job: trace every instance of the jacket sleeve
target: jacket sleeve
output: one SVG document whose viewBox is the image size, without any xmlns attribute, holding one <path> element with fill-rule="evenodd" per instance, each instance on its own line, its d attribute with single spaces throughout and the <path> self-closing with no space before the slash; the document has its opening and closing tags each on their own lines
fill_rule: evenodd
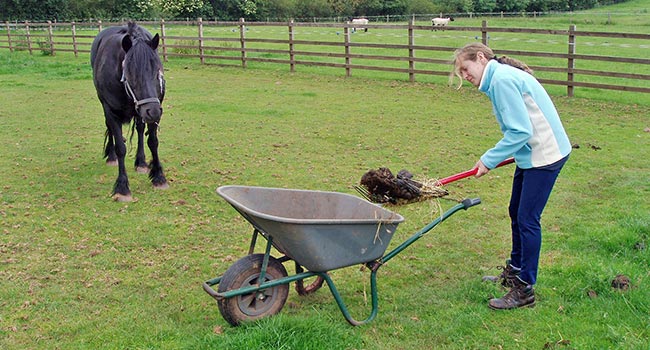
<svg viewBox="0 0 650 350">
<path fill-rule="evenodd" d="M 524 147 L 528 147 L 527 143 L 533 133 L 532 126 L 519 84 L 515 78 L 510 76 L 496 80 L 492 89 L 493 93 L 490 97 L 493 105 L 497 120 L 503 133 L 503 138 L 497 142 L 495 146 L 484 153 L 480 158 L 484 165 L 489 169 L 493 169 L 496 165 Z"/>
</svg>

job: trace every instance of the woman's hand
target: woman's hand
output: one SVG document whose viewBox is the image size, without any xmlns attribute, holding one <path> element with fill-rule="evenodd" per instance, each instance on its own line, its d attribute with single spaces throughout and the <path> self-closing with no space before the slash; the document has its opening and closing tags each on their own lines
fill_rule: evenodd
<svg viewBox="0 0 650 350">
<path fill-rule="evenodd" d="M 479 178 L 489 172 L 489 169 L 485 166 L 481 160 L 480 160 L 476 163 L 475 168 L 477 168 L 477 172 L 474 176 L 476 177 L 474 178 Z"/>
</svg>

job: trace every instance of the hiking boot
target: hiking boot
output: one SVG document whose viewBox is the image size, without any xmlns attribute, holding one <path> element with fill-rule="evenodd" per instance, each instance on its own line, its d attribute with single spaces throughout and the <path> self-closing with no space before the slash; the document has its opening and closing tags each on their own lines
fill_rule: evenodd
<svg viewBox="0 0 650 350">
<path fill-rule="evenodd" d="M 515 268 L 510 264 L 510 260 L 508 259 L 505 266 L 497 266 L 497 269 L 504 270 L 497 276 L 484 276 L 483 279 L 484 281 L 499 282 L 502 284 L 501 285 L 507 288 L 512 288 L 514 285 L 514 281 L 519 275 L 520 269 Z"/>
<path fill-rule="evenodd" d="M 495 298 L 490 300 L 488 306 L 492 309 L 499 310 L 520 308 L 523 307 L 533 307 L 535 304 L 535 296 L 533 286 L 526 283 L 515 277 L 514 282 L 514 286 L 501 298 Z"/>
</svg>

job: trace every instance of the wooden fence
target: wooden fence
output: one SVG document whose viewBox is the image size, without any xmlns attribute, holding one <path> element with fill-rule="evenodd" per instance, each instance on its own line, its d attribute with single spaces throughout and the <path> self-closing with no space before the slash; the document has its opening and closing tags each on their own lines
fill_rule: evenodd
<svg viewBox="0 0 650 350">
<path fill-rule="evenodd" d="M 202 64 L 238 65 L 246 69 L 252 61 L 286 65 L 292 73 L 299 65 L 341 68 L 348 77 L 356 70 L 383 71 L 408 75 L 409 81 L 416 82 L 416 77 L 437 76 L 448 76 L 451 53 L 459 46 L 455 43 L 447 46 L 415 45 L 416 33 L 432 33 L 432 25 L 416 25 L 413 20 L 406 24 L 368 24 L 362 26 L 345 23 L 246 22 L 242 19 L 237 22 L 198 21 L 140 22 L 143 26 L 160 32 L 161 38 L 160 53 L 165 62 L 174 57 L 190 57 L 199 59 Z M 566 52 L 553 52 L 498 48 L 499 55 L 535 58 L 545 62 L 549 59 L 564 63 L 559 65 L 531 64 L 541 83 L 566 86 L 568 96 L 573 96 L 576 87 L 650 93 L 650 60 L 647 55 L 640 57 L 612 55 L 578 54 L 577 48 L 578 38 L 599 38 L 605 41 L 622 39 L 636 43 L 641 49 L 634 52 L 646 52 L 650 46 L 650 34 L 595 32 L 578 31 L 574 25 L 565 30 L 488 27 L 486 20 L 478 27 L 447 26 L 444 33 L 473 33 L 475 39 L 493 47 L 490 42 L 495 33 L 507 33 L 558 37 L 565 44 Z M 4 34 L 0 40 L 0 49 L 38 51 L 52 56 L 59 52 L 88 53 L 93 38 L 104 27 L 116 24 L 99 22 L 93 23 L 5 23 Z M 351 38 L 358 30 L 403 32 L 407 42 L 359 42 Z M 322 27 L 335 34 L 325 40 L 302 40 L 296 38 L 296 32 Z M 180 28 L 195 30 L 196 36 L 168 35 L 168 31 Z M 263 37 L 268 28 L 287 30 L 279 38 L 271 36 Z M 397 54 L 372 54 L 372 50 L 391 50 Z M 256 36 L 248 35 L 249 28 L 263 28 Z M 576 68 L 578 61 L 582 67 L 589 67 L 588 61 L 594 63 L 594 69 Z M 591 77 L 590 81 L 582 81 L 577 77 Z M 223 28 L 220 32 L 213 33 L 215 28 Z M 310 47 L 311 51 L 300 49 Z"/>
</svg>

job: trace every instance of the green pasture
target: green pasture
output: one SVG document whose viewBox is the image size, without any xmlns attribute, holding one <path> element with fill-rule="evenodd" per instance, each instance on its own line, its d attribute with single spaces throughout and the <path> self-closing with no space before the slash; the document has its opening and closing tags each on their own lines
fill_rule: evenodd
<svg viewBox="0 0 650 350">
<path fill-rule="evenodd" d="M 347 325 L 327 288 L 302 298 L 291 289 L 288 302 L 278 316 L 233 329 L 221 317 L 215 302 L 200 288 L 203 281 L 220 275 L 247 252 L 252 227 L 214 192 L 218 186 L 232 184 L 335 191 L 355 194 L 353 187 L 367 170 L 385 166 L 395 171 L 406 168 L 418 176 L 438 178 L 468 169 L 500 136 L 487 98 L 468 86 L 457 91 L 443 84 L 405 82 L 384 77 L 333 74 L 327 69 L 300 70 L 294 74 L 272 65 L 241 69 L 199 64 L 197 59 L 173 59 L 166 63 L 167 94 L 160 136 L 160 152 L 171 189 L 155 191 L 146 177 L 128 169 L 135 202 L 115 203 L 109 197 L 118 170 L 106 166 L 102 157 L 104 121 L 93 86 L 87 55 L 60 54 L 48 56 L 0 52 L 0 155 L 3 183 L 0 187 L 0 349 L 466 349 L 646 349 L 650 347 L 650 201 L 648 150 L 650 145 L 648 96 L 631 93 L 602 100 L 553 96 L 575 149 L 560 177 L 543 219 L 545 229 L 536 308 L 497 313 L 487 308 L 487 299 L 505 292 L 498 286 L 482 282 L 481 275 L 497 273 L 509 250 L 507 207 L 512 168 L 497 169 L 479 180 L 471 178 L 450 185 L 448 198 L 391 208 L 405 217 L 390 245 L 395 247 L 461 198 L 480 197 L 483 203 L 444 222 L 379 270 L 379 314 L 372 323 L 358 328 Z M 369 272 L 353 267 L 330 272 L 355 319 L 365 319 L 370 309 Z M 630 277 L 631 287 L 623 292 L 609 286 L 618 273 Z M 133 148 L 126 162 L 133 164 Z"/>
</svg>

